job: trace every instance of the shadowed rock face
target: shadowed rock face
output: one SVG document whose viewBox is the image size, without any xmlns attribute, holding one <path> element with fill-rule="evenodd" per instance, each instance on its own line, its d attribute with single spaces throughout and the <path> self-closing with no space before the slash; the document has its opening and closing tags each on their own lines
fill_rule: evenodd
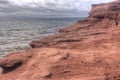
<svg viewBox="0 0 120 80">
<path fill-rule="evenodd" d="M 1 74 L 0 75 L 0 80 L 120 80 L 120 0 L 119 0 L 109 3 L 93 5 L 92 4 L 92 9 L 90 13 L 89 12 L 89 17 L 82 21 L 80 21 L 75 24 L 60 30 L 58 34 L 48 36 L 42 39 L 36 41 L 32 41 L 30 44 L 33 48 L 24 52 L 14 53 L 8 55 L 2 59 L 0 59 L 0 67 L 3 69 Z"/>
</svg>

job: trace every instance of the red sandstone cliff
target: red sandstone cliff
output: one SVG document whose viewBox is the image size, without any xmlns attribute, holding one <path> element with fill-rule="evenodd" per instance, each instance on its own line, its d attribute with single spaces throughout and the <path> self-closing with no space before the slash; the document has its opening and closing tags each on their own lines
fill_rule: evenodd
<svg viewBox="0 0 120 80">
<path fill-rule="evenodd" d="M 90 13 L 89 12 L 89 17 L 82 21 L 80 21 L 73 25 L 60 30 L 60 33 L 55 35 L 48 36 L 42 39 L 35 41 L 31 42 L 30 44 L 33 48 L 24 52 L 13 53 L 8 55 L 4 58 L 0 60 L 0 66 L 3 70 L 0 75 L 0 80 L 119 80 L 120 78 L 120 26 L 120 0 L 118 0 L 113 2 L 109 3 L 94 5 L 92 5 L 92 9 Z"/>
</svg>

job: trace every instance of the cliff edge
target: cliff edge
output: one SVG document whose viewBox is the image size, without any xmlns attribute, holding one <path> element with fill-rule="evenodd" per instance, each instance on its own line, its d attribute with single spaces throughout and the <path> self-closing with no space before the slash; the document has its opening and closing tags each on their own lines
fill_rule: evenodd
<svg viewBox="0 0 120 80">
<path fill-rule="evenodd" d="M 4 58 L 0 59 L 0 66 L 2 70 L 0 74 L 0 80 L 119 80 L 120 78 L 120 26 L 120 0 L 118 0 L 113 2 L 100 4 L 95 5 L 97 4 L 92 5 L 92 9 L 88 16 L 85 20 L 81 21 L 79 21 L 75 24 L 67 27 L 63 29 L 59 30 L 59 33 L 54 35 L 50 35 L 39 40 L 33 41 L 30 44 L 32 48 L 23 52 L 13 53 L 6 55 Z"/>
<path fill-rule="evenodd" d="M 60 33 L 56 35 L 52 35 L 36 41 L 33 41 L 30 43 L 31 47 L 35 48 L 42 47 L 49 47 L 66 48 L 72 48 L 72 49 L 80 46 L 73 47 L 73 45 L 71 44 L 78 43 L 83 43 L 84 41 L 88 41 L 87 42 L 91 39 L 96 39 L 101 40 L 99 39 L 107 36 L 107 38 L 108 38 L 115 35 L 119 33 L 120 25 L 120 2 L 119 0 L 114 2 L 109 3 L 99 4 L 92 5 L 92 9 L 90 13 L 89 14 L 89 15 L 85 20 L 77 22 L 77 23 L 71 26 L 69 26 L 66 28 L 62 29 L 59 31 Z"/>
</svg>

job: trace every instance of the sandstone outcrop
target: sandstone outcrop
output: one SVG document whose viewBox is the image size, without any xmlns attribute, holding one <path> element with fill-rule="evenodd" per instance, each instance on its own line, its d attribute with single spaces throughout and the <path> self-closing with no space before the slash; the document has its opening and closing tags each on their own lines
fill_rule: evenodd
<svg viewBox="0 0 120 80">
<path fill-rule="evenodd" d="M 89 15 L 85 20 L 77 22 L 77 23 L 73 25 L 66 28 L 62 29 L 59 31 L 60 33 L 56 35 L 52 35 L 39 40 L 34 41 L 29 44 L 34 48 L 43 47 L 54 47 L 65 48 L 69 48 L 67 47 L 73 48 L 71 44 L 69 43 L 80 43 L 84 41 L 89 41 L 91 39 L 96 39 L 101 40 L 99 39 L 104 37 L 105 39 L 107 35 L 107 38 L 117 34 L 119 34 L 120 24 L 120 3 L 119 1 L 117 2 L 118 1 L 115 2 L 107 3 L 95 5 L 92 5 L 92 9 L 90 13 L 89 14 Z M 99 38 L 97 38 L 98 36 Z M 63 42 L 63 46 L 62 44 Z"/>
<path fill-rule="evenodd" d="M 120 80 L 120 0 L 116 1 L 102 4 L 92 5 L 92 9 L 88 16 L 85 20 L 81 21 L 79 21 L 75 24 L 60 30 L 59 33 L 60 34 L 50 35 L 40 40 L 32 41 L 30 44 L 32 48 L 33 49 L 27 50 L 24 52 L 13 53 L 8 55 L 2 59 L 0 61 L 0 67 L 3 69 L 0 75 L 0 80 Z"/>
</svg>

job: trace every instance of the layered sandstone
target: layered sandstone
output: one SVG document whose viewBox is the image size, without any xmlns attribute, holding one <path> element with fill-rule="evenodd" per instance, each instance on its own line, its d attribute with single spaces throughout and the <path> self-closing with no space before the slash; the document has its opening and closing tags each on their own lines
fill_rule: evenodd
<svg viewBox="0 0 120 80">
<path fill-rule="evenodd" d="M 117 2 L 106 3 L 104 4 L 92 5 L 92 9 L 90 13 L 89 14 L 89 18 L 88 16 L 85 20 L 77 22 L 77 23 L 73 25 L 66 28 L 62 29 L 59 31 L 60 33 L 56 35 L 52 35 L 36 41 L 31 42 L 30 44 L 33 48 L 44 47 L 49 47 L 66 48 L 72 48 L 73 50 L 73 44 L 76 43 L 81 43 L 81 45 L 84 41 L 88 41 L 87 42 L 94 39 L 96 40 L 96 39 L 100 40 L 100 38 L 106 38 L 106 37 L 108 38 L 115 35 L 119 33 L 120 25 L 120 2 L 119 2 L 115 1 Z M 78 47 L 80 46 L 75 46 Z"/>
<path fill-rule="evenodd" d="M 48 36 L 42 39 L 35 41 L 31 42 L 30 44 L 33 48 L 24 52 L 13 53 L 8 55 L 4 58 L 0 60 L 0 67 L 3 69 L 0 75 L 0 80 L 119 80 L 120 78 L 120 26 L 120 0 L 115 1 L 110 3 L 106 3 L 102 4 L 92 5 L 92 9 L 88 16 L 85 20 L 77 22 L 77 23 L 73 25 L 60 30 L 59 34 Z"/>
</svg>

